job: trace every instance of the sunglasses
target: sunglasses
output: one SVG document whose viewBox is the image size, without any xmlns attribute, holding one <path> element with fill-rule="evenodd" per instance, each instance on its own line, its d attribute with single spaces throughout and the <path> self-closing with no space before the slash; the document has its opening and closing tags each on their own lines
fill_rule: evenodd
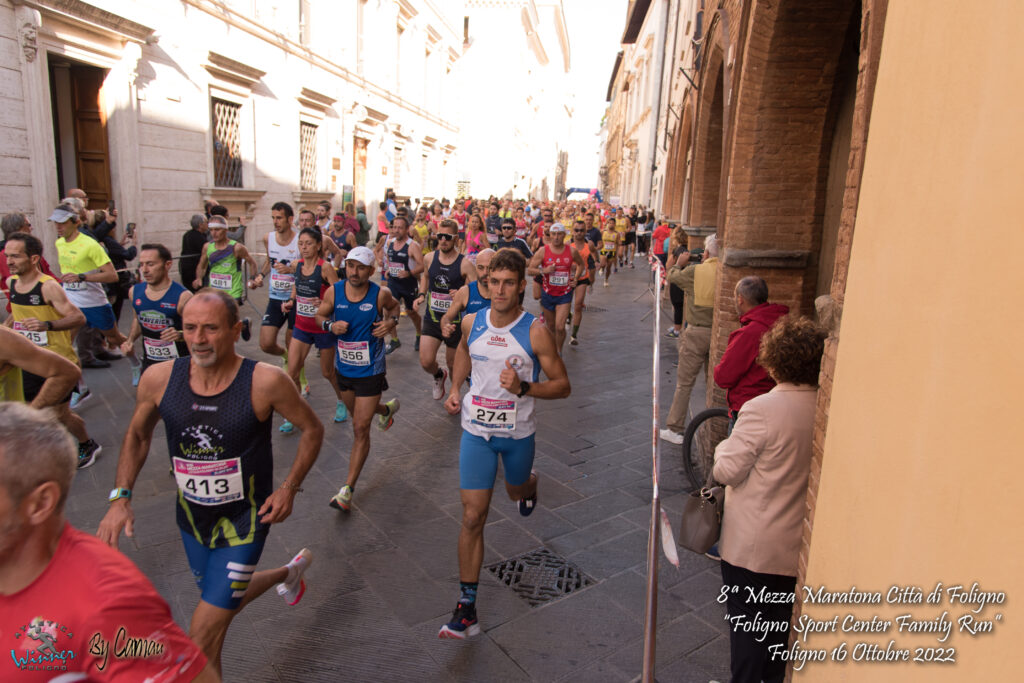
<svg viewBox="0 0 1024 683">
<path fill-rule="evenodd" d="M 440 240 L 454 240 L 455 236 L 450 234 L 442 233 L 437 233 L 436 237 Z"/>
<path fill-rule="evenodd" d="M 514 230 L 516 226 L 512 225 L 503 225 L 501 229 L 504 230 Z"/>
</svg>

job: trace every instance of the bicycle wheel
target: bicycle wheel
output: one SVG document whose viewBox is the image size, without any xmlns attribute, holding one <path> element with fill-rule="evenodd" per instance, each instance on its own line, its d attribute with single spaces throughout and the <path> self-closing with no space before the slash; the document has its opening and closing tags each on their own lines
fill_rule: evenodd
<svg viewBox="0 0 1024 683">
<path fill-rule="evenodd" d="M 684 434 L 683 447 L 683 461 L 687 476 L 695 488 L 704 487 L 712 467 L 714 450 L 718 443 L 724 439 L 728 430 L 728 410 L 724 408 L 711 408 L 697 414 L 689 423 Z"/>
</svg>

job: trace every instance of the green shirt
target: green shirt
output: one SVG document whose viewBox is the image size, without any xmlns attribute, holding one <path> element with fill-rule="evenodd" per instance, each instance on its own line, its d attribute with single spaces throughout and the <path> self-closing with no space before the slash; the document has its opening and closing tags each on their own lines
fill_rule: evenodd
<svg viewBox="0 0 1024 683">
<path fill-rule="evenodd" d="M 214 242 L 206 243 L 206 253 L 209 264 L 209 281 L 212 288 L 228 292 L 235 299 L 241 299 L 243 295 L 243 289 L 242 274 L 238 259 L 234 256 L 234 248 L 237 243 L 233 240 L 229 240 L 228 246 L 218 253 Z M 215 263 L 214 259 L 215 253 L 221 256 Z"/>
</svg>

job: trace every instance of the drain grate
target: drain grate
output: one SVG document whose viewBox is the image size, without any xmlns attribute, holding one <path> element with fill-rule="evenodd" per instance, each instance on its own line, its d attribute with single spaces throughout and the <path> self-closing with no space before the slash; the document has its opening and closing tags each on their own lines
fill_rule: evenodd
<svg viewBox="0 0 1024 683">
<path fill-rule="evenodd" d="M 602 313 L 607 312 L 607 309 L 599 307 L 587 305 L 584 305 L 584 311 L 587 312 L 598 313 Z"/>
<path fill-rule="evenodd" d="M 500 581 L 511 588 L 517 595 L 525 600 L 533 607 L 562 598 L 594 583 L 594 581 L 569 561 L 545 548 L 541 548 L 519 556 L 486 567 Z"/>
</svg>

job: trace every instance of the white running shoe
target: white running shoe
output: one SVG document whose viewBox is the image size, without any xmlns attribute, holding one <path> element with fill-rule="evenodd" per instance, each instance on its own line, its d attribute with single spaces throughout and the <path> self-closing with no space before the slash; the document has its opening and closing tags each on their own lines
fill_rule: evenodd
<svg viewBox="0 0 1024 683">
<path fill-rule="evenodd" d="M 277 591 L 290 606 L 297 604 L 303 596 L 306 588 L 303 578 L 304 573 L 312 563 L 313 556 L 309 549 L 304 548 L 286 565 L 288 572 L 288 577 L 284 582 L 277 585 Z"/>
<path fill-rule="evenodd" d="M 670 443 L 677 445 L 682 445 L 684 438 L 682 434 L 666 428 L 660 430 L 659 435 L 661 439 Z"/>
<path fill-rule="evenodd" d="M 433 383 L 432 396 L 434 400 L 441 400 L 445 395 L 445 384 L 448 377 L 448 372 L 446 369 L 442 369 L 443 375 L 439 378 L 434 378 Z"/>
</svg>

